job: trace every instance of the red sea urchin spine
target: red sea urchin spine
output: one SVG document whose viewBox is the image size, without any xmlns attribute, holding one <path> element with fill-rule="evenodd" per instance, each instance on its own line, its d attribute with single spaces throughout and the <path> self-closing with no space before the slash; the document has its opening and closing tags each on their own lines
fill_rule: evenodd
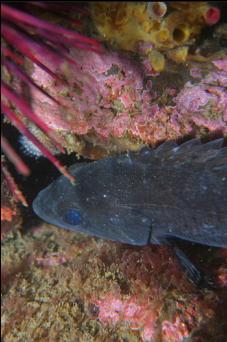
<svg viewBox="0 0 227 342">
<path fill-rule="evenodd" d="M 32 110 L 27 102 L 20 96 L 14 92 L 12 90 L 6 83 L 2 81 L 1 84 L 1 91 L 3 96 L 16 105 L 19 110 L 29 119 L 33 122 L 45 133 L 53 140 L 56 146 L 59 150 L 63 152 L 64 151 L 60 144 L 58 142 L 58 138 L 55 133 L 55 132 L 51 131 L 44 121 L 41 120 Z M 6 109 L 8 107 L 2 104 L 2 107 Z"/>
<path fill-rule="evenodd" d="M 75 179 L 74 178 L 67 170 L 54 156 L 34 135 L 29 131 L 23 123 L 6 105 L 2 104 L 3 111 L 13 124 L 18 128 L 20 132 L 26 136 L 29 140 L 31 140 L 34 145 L 38 147 L 45 157 L 46 156 L 59 170 L 59 171 L 73 183 Z"/>
<path fill-rule="evenodd" d="M 17 171 L 21 173 L 22 175 L 27 176 L 30 174 L 30 171 L 26 164 L 23 161 L 14 150 L 10 145 L 6 139 L 2 136 L 1 137 L 1 147 L 3 151 L 14 165 L 16 167 Z"/>
<path fill-rule="evenodd" d="M 62 35 L 70 41 L 70 46 L 78 47 L 82 48 L 83 45 L 86 50 L 90 47 L 93 51 L 100 52 L 101 46 L 99 42 L 91 38 L 83 36 L 78 33 L 71 30 L 66 29 L 60 26 L 52 24 L 43 20 L 37 18 L 31 15 L 10 7 L 6 5 L 2 5 L 2 13 L 3 17 L 12 21 L 16 21 L 19 25 L 23 24 L 35 27 L 36 28 L 43 29 L 50 33 L 55 34 Z"/>
<path fill-rule="evenodd" d="M 5 60 L 3 63 L 7 68 L 7 69 L 13 73 L 19 78 L 23 81 L 26 82 L 31 85 L 37 89 L 46 96 L 54 102 L 59 105 L 63 105 L 60 102 L 50 95 L 40 87 L 27 75 L 18 67 L 13 63 L 9 60 Z"/>
<path fill-rule="evenodd" d="M 17 64 L 22 65 L 24 64 L 24 59 L 21 57 L 17 55 L 12 51 L 10 49 L 3 47 L 1 49 L 4 57 L 6 58 L 8 57 L 15 61 Z"/>
<path fill-rule="evenodd" d="M 7 183 L 10 190 L 14 196 L 14 199 L 17 203 L 18 201 L 20 202 L 25 206 L 26 206 L 27 208 L 28 204 L 24 196 L 20 190 L 19 189 L 17 185 L 12 176 L 8 170 L 4 162 L 4 160 L 1 160 L 1 169 Z"/>
<path fill-rule="evenodd" d="M 28 13 L 31 8 L 35 6 L 50 12 L 50 14 L 56 14 L 66 19 L 74 25 L 81 25 L 80 21 L 71 17 L 72 12 L 68 13 L 68 8 L 62 3 L 53 4 L 37 2 L 23 3 L 19 10 L 16 2 L 8 4 L 1 5 L 2 32 L 2 36 L 7 45 L 2 47 L 3 65 L 7 68 L 8 72 L 29 86 L 35 87 L 46 96 L 59 105 L 62 105 L 58 100 L 54 98 L 39 86 L 24 72 L 23 67 L 26 57 L 36 64 L 49 75 L 59 82 L 66 82 L 56 73 L 57 67 L 66 61 L 77 67 L 77 62 L 70 57 L 69 52 L 69 47 L 74 47 L 99 52 L 103 51 L 101 43 L 94 39 L 82 35 L 74 31 L 39 18 L 35 15 Z M 20 115 L 24 116 L 39 127 L 44 133 L 48 135 L 60 151 L 64 153 L 62 138 L 46 125 L 45 122 L 34 113 L 31 106 L 21 95 L 16 93 L 8 84 L 2 82 L 1 88 L 3 96 L 17 109 L 20 111 Z M 4 113 L 15 126 L 40 149 L 43 154 L 67 177 L 68 177 L 72 183 L 74 179 L 53 155 L 27 128 L 23 121 L 15 114 L 11 110 L 3 100 L 2 107 Z M 19 157 L 7 141 L 3 150 L 9 159 L 13 162 L 18 171 L 21 172 L 22 164 Z M 69 4 L 71 10 L 75 10 L 82 15 L 87 15 L 86 9 L 81 6 Z M 44 65 L 39 56 L 46 56 L 47 65 Z M 49 68 L 48 60 L 55 67 L 55 71 Z"/>
</svg>

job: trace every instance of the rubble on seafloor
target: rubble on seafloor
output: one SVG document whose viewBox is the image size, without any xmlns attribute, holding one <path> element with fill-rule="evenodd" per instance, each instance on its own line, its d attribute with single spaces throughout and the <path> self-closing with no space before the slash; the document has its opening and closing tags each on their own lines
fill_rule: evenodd
<svg viewBox="0 0 227 342">
<path fill-rule="evenodd" d="M 219 250 L 197 249 L 194 254 L 205 271 L 216 276 L 220 280 L 219 286 L 215 291 L 195 288 L 187 279 L 184 273 L 180 268 L 172 252 L 166 247 L 155 246 L 133 247 L 69 232 L 46 224 L 43 224 L 32 229 L 29 233 L 22 235 L 19 231 L 5 238 L 2 243 L 2 341 L 70 341 L 75 342 L 100 341 L 167 341 L 180 342 L 184 339 L 190 341 L 224 341 L 226 320 L 224 309 L 226 304 L 225 292 L 226 280 L 224 262 L 225 254 Z"/>
</svg>

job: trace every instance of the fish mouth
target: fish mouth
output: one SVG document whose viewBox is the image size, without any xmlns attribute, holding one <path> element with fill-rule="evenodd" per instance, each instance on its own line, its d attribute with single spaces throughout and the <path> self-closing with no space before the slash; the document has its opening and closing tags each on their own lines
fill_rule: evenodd
<svg viewBox="0 0 227 342">
<path fill-rule="evenodd" d="M 48 195 L 49 191 L 48 187 L 39 192 L 35 198 L 32 203 L 32 208 L 35 214 L 41 219 L 46 222 L 54 225 L 58 225 L 54 214 L 52 205 L 54 204 L 52 202 Z"/>
<path fill-rule="evenodd" d="M 41 191 L 40 191 L 33 201 L 32 204 L 32 208 L 35 214 L 42 219 L 46 221 L 46 215 L 44 211 L 43 212 L 42 207 L 44 204 L 43 197 L 44 190 L 43 190 Z"/>
</svg>

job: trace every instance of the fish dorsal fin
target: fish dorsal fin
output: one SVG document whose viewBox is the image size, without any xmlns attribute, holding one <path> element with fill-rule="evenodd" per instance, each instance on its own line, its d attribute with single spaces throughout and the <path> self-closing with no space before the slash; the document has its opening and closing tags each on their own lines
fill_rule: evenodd
<svg viewBox="0 0 227 342">
<path fill-rule="evenodd" d="M 178 147 L 178 145 L 173 141 L 166 141 L 156 148 L 154 153 L 155 157 L 162 158 L 166 159 L 166 158 L 173 150 L 173 149 Z"/>
<path fill-rule="evenodd" d="M 85 166 L 89 165 L 91 163 L 87 161 L 82 161 L 84 162 L 79 162 L 74 164 L 69 167 L 69 172 L 70 170 L 71 174 L 75 175 L 77 171 L 78 171 Z"/>
<path fill-rule="evenodd" d="M 176 165 L 189 164 L 193 163 L 197 164 L 206 163 L 206 168 L 210 168 L 219 165 L 227 164 L 227 148 L 222 146 L 225 139 L 221 138 L 210 142 L 202 144 L 200 139 L 193 139 L 184 143 L 181 145 L 174 145 L 168 141 L 168 144 L 164 143 L 158 147 L 157 152 L 155 149 L 155 156 L 167 165 Z"/>
</svg>

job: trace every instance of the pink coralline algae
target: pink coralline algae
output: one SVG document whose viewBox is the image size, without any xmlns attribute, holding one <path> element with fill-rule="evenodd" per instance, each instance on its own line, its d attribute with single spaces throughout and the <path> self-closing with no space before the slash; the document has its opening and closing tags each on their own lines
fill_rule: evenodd
<svg viewBox="0 0 227 342">
<path fill-rule="evenodd" d="M 99 312 L 98 317 L 100 321 L 104 324 L 111 324 L 124 323 L 128 325 L 132 330 L 140 330 L 143 341 L 151 341 L 154 334 L 154 330 L 157 314 L 152 306 L 149 302 L 144 301 L 143 303 L 139 303 L 137 296 L 122 300 L 117 296 L 113 294 L 108 294 L 108 295 L 95 303 L 99 308 Z"/>
<path fill-rule="evenodd" d="M 213 62 L 213 63 L 217 68 L 226 72 L 227 72 L 227 58 L 223 59 L 221 59 L 214 61 Z"/>
<path fill-rule="evenodd" d="M 212 96 L 205 91 L 201 86 L 194 86 L 190 84 L 187 84 L 185 88 L 179 94 L 175 99 L 176 103 L 176 109 L 180 112 L 185 115 L 189 112 L 192 113 L 196 111 L 197 112 L 199 111 L 201 107 L 207 105 L 208 101 L 211 100 Z"/>
<path fill-rule="evenodd" d="M 187 134 L 199 134 L 200 130 L 227 132 L 226 122 L 227 96 L 225 91 L 226 79 L 222 64 L 222 70 L 220 70 L 220 61 L 216 61 L 201 79 L 199 78 L 202 74 L 199 67 L 192 66 L 191 78 L 183 75 L 188 73 L 186 69 L 179 72 L 165 71 L 161 74 L 148 75 L 138 57 L 133 59 L 128 54 L 106 51 L 101 54 L 73 49 L 70 57 L 75 61 L 75 65 L 61 65 L 58 73 L 64 73 L 66 82 L 65 83 L 57 81 L 36 65 L 33 65 L 32 78 L 40 87 L 44 89 L 62 105 L 57 104 L 36 88 L 31 87 L 32 108 L 42 120 L 51 128 L 59 132 L 65 137 L 82 136 L 86 140 L 99 144 L 103 147 L 112 150 L 109 144 L 112 139 L 126 138 L 130 141 L 138 141 L 153 144 L 166 139 L 176 139 Z M 76 150 L 76 146 L 70 146 L 70 150 Z M 69 138 L 64 146 L 69 147 Z M 51 63 L 47 66 L 51 69 Z M 168 81 L 166 85 L 165 77 Z M 180 81 L 176 81 L 178 77 Z"/>
<path fill-rule="evenodd" d="M 103 137 L 107 137 L 111 134 L 118 136 L 124 134 L 129 124 L 130 118 L 129 114 L 133 114 L 137 111 L 135 103 L 140 102 L 140 92 L 143 86 L 139 69 L 131 62 L 126 58 L 120 58 L 117 53 L 99 55 L 94 53 L 85 54 L 75 50 L 72 53 L 74 59 L 78 61 L 79 65 L 77 70 L 70 70 L 70 74 L 67 75 L 67 82 L 72 86 L 64 85 L 54 86 L 54 97 L 59 99 L 65 108 L 56 106 L 52 102 L 45 98 L 34 89 L 32 93 L 33 101 L 33 108 L 46 117 L 46 122 L 53 128 L 78 134 L 86 134 L 93 129 Z M 39 67 L 35 66 L 32 76 L 36 82 L 50 90 L 53 88 L 52 81 L 46 73 L 41 71 Z M 126 77 L 121 72 L 127 72 Z M 127 111 L 128 116 L 124 115 Z M 119 127 L 119 131 L 115 128 Z"/>
<path fill-rule="evenodd" d="M 211 86 L 204 84 L 195 86 L 189 83 L 188 83 L 175 99 L 176 105 L 176 109 L 179 115 L 186 115 L 191 117 L 191 121 L 199 127 L 206 127 L 210 131 L 221 130 L 227 133 L 226 127 L 227 95 L 221 87 Z M 211 76 L 209 79 L 205 79 L 204 81 L 208 83 L 211 78 L 215 82 L 215 77 L 221 80 L 222 75 L 215 74 L 215 76 Z M 218 117 L 214 119 L 212 116 L 216 116 Z M 217 113 L 221 114 L 222 112 L 222 117 Z M 206 111 L 209 113 L 207 115 Z"/>
<path fill-rule="evenodd" d="M 50 254 L 46 254 L 48 255 L 38 257 L 38 255 L 35 259 L 35 261 L 37 265 L 45 267 L 51 267 L 60 265 L 65 263 L 69 260 L 64 255 L 56 254 L 57 253 L 54 253 Z"/>
<path fill-rule="evenodd" d="M 125 294 L 117 286 L 107 289 L 101 293 L 92 295 L 91 301 L 97 309 L 97 317 L 103 326 L 115 327 L 120 326 L 122 327 L 127 326 L 130 331 L 134 331 L 136 335 L 139 335 L 144 342 L 159 341 L 182 341 L 183 337 L 189 337 L 198 328 L 201 322 L 206 323 L 208 316 L 208 311 L 204 299 L 193 291 L 191 287 L 175 262 L 170 252 L 167 248 L 161 247 L 161 250 L 153 246 L 134 250 L 118 250 L 118 254 L 114 262 L 119 263 L 118 269 L 130 282 L 130 291 Z M 107 250 L 101 258 L 103 261 L 110 256 Z M 179 293 L 179 287 L 183 292 L 186 298 Z M 210 312 L 212 317 L 212 306 Z"/>
<path fill-rule="evenodd" d="M 162 328 L 163 342 L 180 342 L 182 341 L 184 337 L 188 337 L 189 336 L 189 332 L 185 323 L 181 322 L 180 318 L 178 317 L 177 316 L 174 322 L 175 323 L 170 322 L 166 320 L 162 323 Z"/>
</svg>

